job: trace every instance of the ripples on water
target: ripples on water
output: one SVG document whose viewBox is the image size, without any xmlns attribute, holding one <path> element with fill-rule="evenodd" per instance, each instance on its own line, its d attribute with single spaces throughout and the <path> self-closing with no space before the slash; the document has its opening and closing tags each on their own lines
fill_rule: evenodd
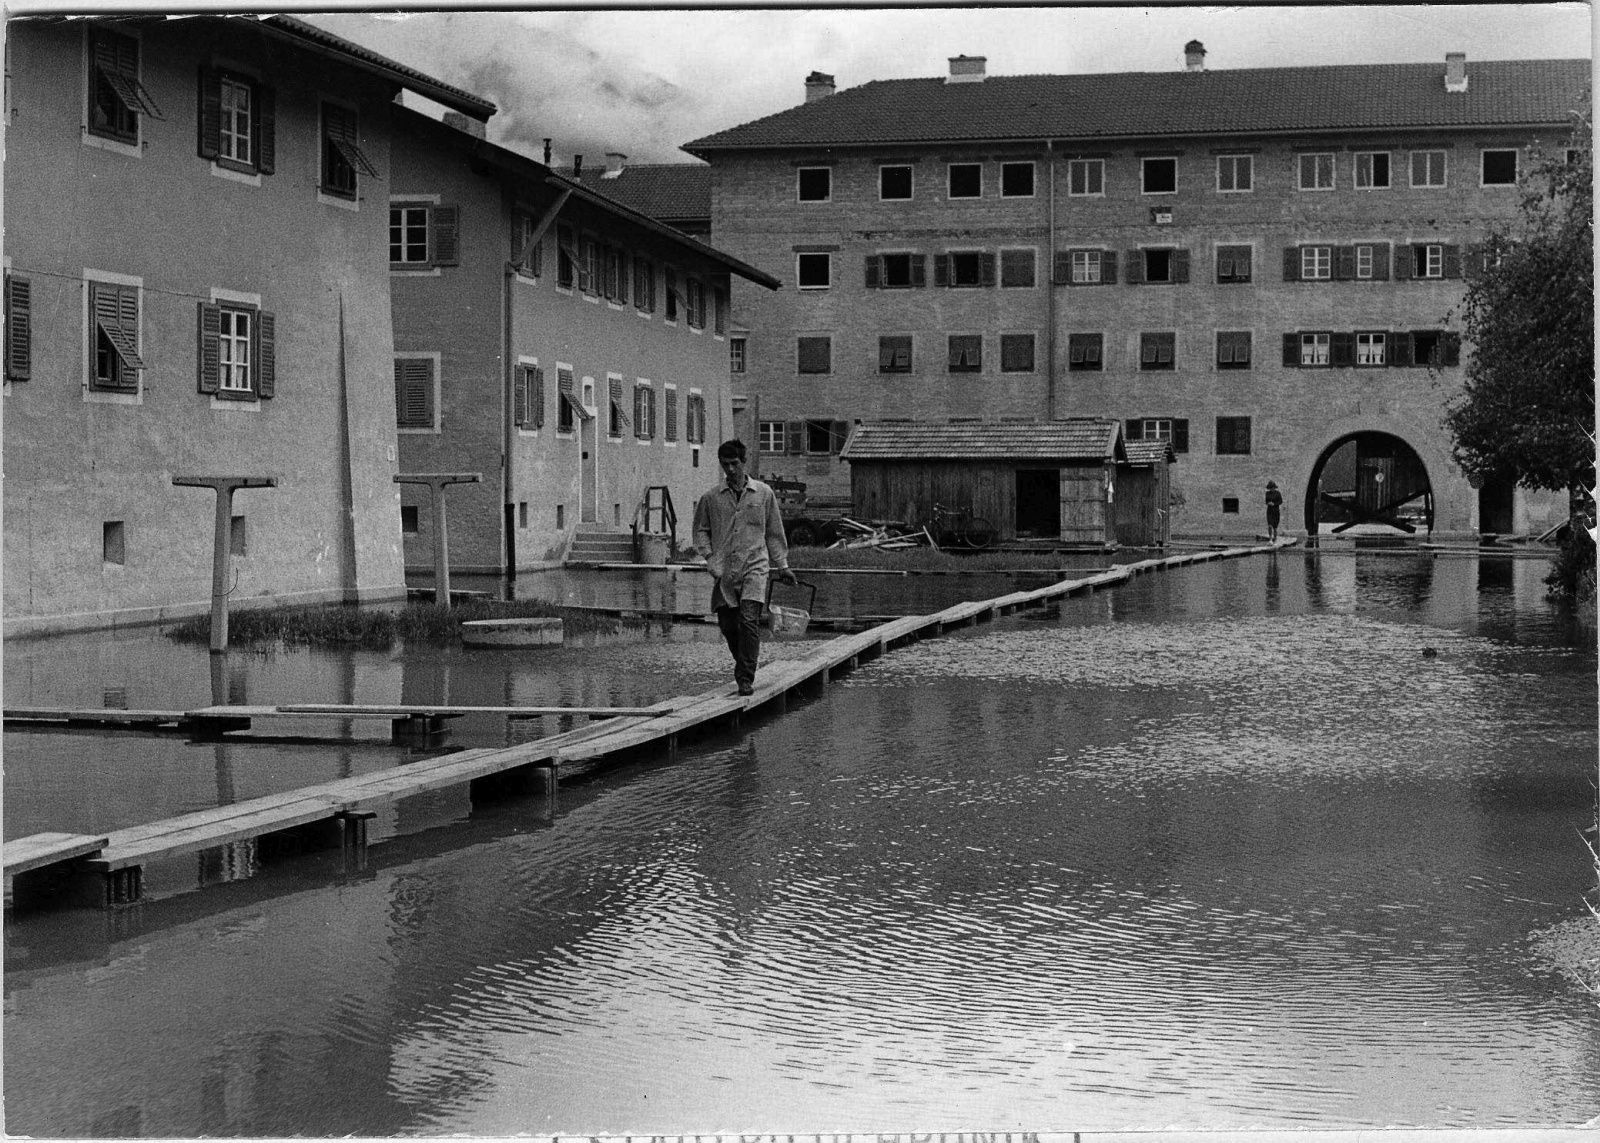
<svg viewBox="0 0 1600 1143">
<path fill-rule="evenodd" d="M 1354 579 L 1317 583 L 1298 561 L 1189 570 L 905 648 L 861 668 L 814 701 L 658 765 L 642 765 L 566 791 L 555 824 L 538 827 L 515 802 L 474 813 L 471 823 L 378 847 L 365 878 L 263 878 L 201 908 L 158 902 L 136 940 L 82 940 L 81 919 L 36 920 L 7 935 L 7 1093 L 12 1129 L 81 1134 L 131 1115 L 142 1133 L 433 1133 L 1082 1129 L 1114 1127 L 1575 1124 L 1600 1113 L 1600 1011 L 1537 952 L 1535 935 L 1578 916 L 1590 882 L 1579 833 L 1593 818 L 1593 650 L 1488 636 L 1457 570 L 1431 571 L 1422 605 L 1448 597 L 1451 618 L 1425 626 L 1396 616 L 1415 586 L 1384 564 L 1376 597 Z M 671 671 L 672 646 L 642 647 L 634 671 Z M 129 1049 L 160 1043 L 160 1066 Z M 695 649 L 721 670 L 720 645 Z"/>
</svg>

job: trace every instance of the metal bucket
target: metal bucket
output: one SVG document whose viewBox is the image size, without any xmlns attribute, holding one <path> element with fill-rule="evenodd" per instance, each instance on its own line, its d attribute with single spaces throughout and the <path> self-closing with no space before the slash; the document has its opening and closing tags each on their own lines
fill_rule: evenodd
<svg viewBox="0 0 1600 1143">
<path fill-rule="evenodd" d="M 805 635 L 811 615 L 810 609 L 814 604 L 816 585 L 797 580 L 795 586 L 810 591 L 805 609 L 771 603 L 772 590 L 775 585 L 774 581 L 769 580 L 767 598 L 767 624 L 774 638 L 799 638 Z"/>
</svg>

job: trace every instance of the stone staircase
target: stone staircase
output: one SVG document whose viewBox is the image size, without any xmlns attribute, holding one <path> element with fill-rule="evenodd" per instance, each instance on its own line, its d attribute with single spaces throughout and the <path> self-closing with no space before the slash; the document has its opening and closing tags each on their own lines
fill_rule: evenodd
<svg viewBox="0 0 1600 1143">
<path fill-rule="evenodd" d="M 631 563 L 635 561 L 634 541 L 631 530 L 595 524 L 582 523 L 577 526 L 573 540 L 564 561 L 568 565 L 593 565 L 605 563 Z"/>
</svg>

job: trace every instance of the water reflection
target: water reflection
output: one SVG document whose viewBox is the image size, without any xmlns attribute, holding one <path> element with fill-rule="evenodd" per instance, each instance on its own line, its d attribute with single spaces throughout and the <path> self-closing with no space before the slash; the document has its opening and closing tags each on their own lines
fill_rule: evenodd
<svg viewBox="0 0 1600 1143">
<path fill-rule="evenodd" d="M 326 857 L 118 916 L 79 912 L 23 918 L 7 926 L 5 1091 L 10 1131 L 49 1134 L 329 1134 L 1042 1129 L 1263 1126 L 1578 1124 L 1600 1112 L 1600 1012 L 1531 954 L 1532 934 L 1579 915 L 1590 878 L 1578 835 L 1592 819 L 1593 716 L 1595 654 L 1543 605 L 1539 566 L 1514 566 L 1509 590 L 1483 591 L 1476 561 L 1429 561 L 1425 591 L 1407 581 L 1409 559 L 1320 555 L 1198 566 L 905 648 L 861 668 L 814 700 L 681 753 L 676 764 L 643 764 L 564 791 L 555 819 L 540 822 L 526 804 L 412 803 L 363 871 L 336 870 Z M 629 694 L 725 670 L 718 643 L 672 637 L 575 656 L 593 687 Z M 378 672 L 391 685 L 467 695 L 551 693 L 562 685 L 524 664 L 464 656 L 424 667 L 403 655 Z"/>
</svg>

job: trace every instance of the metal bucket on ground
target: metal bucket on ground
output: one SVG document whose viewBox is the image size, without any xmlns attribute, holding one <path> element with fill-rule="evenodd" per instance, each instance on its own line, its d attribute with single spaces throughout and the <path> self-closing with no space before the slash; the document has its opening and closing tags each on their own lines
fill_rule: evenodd
<svg viewBox="0 0 1600 1143">
<path fill-rule="evenodd" d="M 809 591 L 805 608 L 774 604 L 772 600 L 772 592 L 776 582 L 769 579 L 767 597 L 768 626 L 774 638 L 800 638 L 805 634 L 810 618 L 817 586 L 797 579 L 794 587 Z"/>
</svg>

